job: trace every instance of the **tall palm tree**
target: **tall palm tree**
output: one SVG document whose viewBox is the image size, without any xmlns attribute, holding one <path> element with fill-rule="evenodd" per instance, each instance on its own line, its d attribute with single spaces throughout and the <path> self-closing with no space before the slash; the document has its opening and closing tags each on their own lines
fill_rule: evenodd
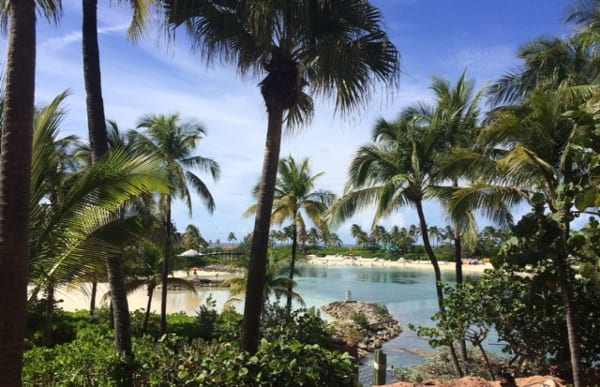
<svg viewBox="0 0 600 387">
<path fill-rule="evenodd" d="M 522 191 L 524 197 L 532 198 L 531 194 L 536 193 L 542 196 L 550 211 L 556 214 L 564 213 L 566 209 L 561 206 L 559 187 L 582 184 L 587 177 L 587 172 L 573 155 L 573 150 L 578 147 L 572 144 L 576 129 L 571 121 L 564 116 L 564 112 L 572 106 L 572 100 L 565 100 L 562 90 L 547 91 L 542 89 L 535 89 L 526 103 L 511 112 L 506 112 L 493 117 L 491 123 L 483 132 L 481 138 L 495 148 L 502 148 L 503 152 L 502 156 L 498 161 L 498 168 L 502 171 L 511 186 Z M 571 287 L 569 282 L 568 251 L 563 243 L 557 251 L 556 263 L 559 283 L 561 287 L 565 311 L 574 383 L 581 386 L 581 367 L 579 353 L 579 341 Z M 563 223 L 563 240 L 567 241 L 569 233 L 569 221 Z"/>
<path fill-rule="evenodd" d="M 155 155 L 161 160 L 169 175 L 169 182 L 171 186 L 171 193 L 161 197 L 165 237 L 162 274 L 161 313 L 161 331 L 166 333 L 166 305 L 169 268 L 169 262 L 172 258 L 173 252 L 171 238 L 173 227 L 171 220 L 171 208 L 173 199 L 183 199 L 191 216 L 192 208 L 192 197 L 189 186 L 197 193 L 206 206 L 209 212 L 213 212 L 215 208 L 215 202 L 208 188 L 202 179 L 189 169 L 199 169 L 209 173 L 213 179 L 218 179 L 220 172 L 220 167 L 213 159 L 192 155 L 196 147 L 205 134 L 204 128 L 198 123 L 194 121 L 183 121 L 177 113 L 171 115 L 147 115 L 141 118 L 138 124 L 138 128 L 145 129 L 145 133 L 132 133 L 132 137 L 142 151 Z"/>
<path fill-rule="evenodd" d="M 331 204 L 335 197 L 332 192 L 323 190 L 314 190 L 316 182 L 325 173 L 321 172 L 311 176 L 310 161 L 306 158 L 296 161 L 292 156 L 288 157 L 279 161 L 278 176 L 276 183 L 272 215 L 271 219 L 274 224 L 282 224 L 286 219 L 291 219 L 291 236 L 292 242 L 289 278 L 292 282 L 294 277 L 298 239 L 298 235 L 306 232 L 306 223 L 304 217 L 307 216 L 316 225 L 323 224 L 322 215 Z M 292 290 L 290 287 L 287 299 L 287 310 L 291 310 L 292 297 L 291 296 Z M 251 206 L 245 214 L 254 214 L 258 205 Z M 258 185 L 253 194 L 258 197 L 259 189 Z"/>
<path fill-rule="evenodd" d="M 29 226 L 29 201 L 31 189 L 31 165 L 34 107 L 36 48 L 36 0 L 8 0 L 3 2 L 0 12 L 3 24 L 10 23 L 9 30 L 6 69 L 6 82 L 3 95 L 3 103 L 0 154 L 0 254 L 2 261 L 2 269 L 0 273 L 0 384 L 17 386 L 21 384 L 27 284 L 27 272 L 29 241 L 27 237 Z M 60 3 L 51 0 L 40 3 L 40 14 L 47 19 L 58 21 L 60 14 Z"/>
<path fill-rule="evenodd" d="M 98 162 L 109 150 L 101 83 L 101 75 L 97 20 L 97 0 L 82 0 L 82 39 L 84 81 L 86 93 L 86 102 L 89 140 L 92 150 L 92 163 Z M 115 347 L 117 351 L 125 354 L 133 362 L 133 355 L 131 344 L 130 319 L 126 293 L 122 258 L 119 254 L 107 260 L 107 273 L 112 296 L 113 318 L 115 330 Z M 129 29 L 129 35 L 133 40 L 140 36 L 145 27 L 151 0 L 130 0 L 133 12 L 132 22 Z"/>
<path fill-rule="evenodd" d="M 403 118 L 394 122 L 388 122 L 382 119 L 377 122 L 372 135 L 372 143 L 361 146 L 351 164 L 349 171 L 349 178 L 344 195 L 332 208 L 332 219 L 335 223 L 349 218 L 357 211 L 375 203 L 376 207 L 373 224 L 404 206 L 410 205 L 416 208 L 419 221 L 419 229 L 427 255 L 434 269 L 438 307 L 443 317 L 445 310 L 440 267 L 429 240 L 428 228 L 422 202 L 430 195 L 435 183 L 434 169 L 436 160 L 444 146 L 444 134 L 429 126 L 420 126 L 418 120 L 411 118 Z M 461 376 L 462 372 L 452 346 L 450 346 L 456 373 Z M 404 111 L 400 116 L 407 116 Z"/>
<path fill-rule="evenodd" d="M 446 145 L 449 150 L 455 147 L 465 148 L 473 144 L 479 128 L 480 112 L 479 108 L 485 88 L 474 94 L 474 81 L 466 79 L 466 72 L 463 73 L 452 87 L 449 82 L 440 78 L 435 78 L 431 87 L 435 95 L 433 115 L 427 118 L 430 125 L 435 126 L 438 130 L 443 132 L 446 138 Z M 454 232 L 453 238 L 455 249 L 456 282 L 461 285 L 463 281 L 461 258 L 462 254 L 462 233 L 469 230 L 477 230 L 472 214 L 466 213 L 453 218 Z M 453 188 L 458 187 L 458 178 L 454 176 L 442 176 L 437 179 L 450 178 Z M 466 348 L 463 344 L 463 354 L 466 360 Z"/>
<path fill-rule="evenodd" d="M 219 60 L 234 64 L 241 74 L 267 74 L 259 84 L 268 115 L 267 138 L 261 177 L 259 203 L 256 214 L 251 252 L 250 272 L 242 326 L 242 347 L 252 353 L 256 352 L 259 339 L 259 320 L 262 312 L 270 221 L 279 156 L 283 122 L 293 126 L 302 124 L 308 120 L 313 110 L 312 100 L 303 90 L 309 86 L 314 94 L 324 96 L 335 95 L 336 105 L 340 113 L 346 113 L 367 102 L 375 90 L 376 80 L 387 86 L 396 86 L 399 73 L 399 54 L 383 30 L 381 13 L 366 0 L 304 0 L 284 2 L 270 2 L 215 0 L 166 0 L 165 5 L 169 23 L 173 28 L 185 24 L 196 46 L 200 48 L 208 61 Z"/>
</svg>

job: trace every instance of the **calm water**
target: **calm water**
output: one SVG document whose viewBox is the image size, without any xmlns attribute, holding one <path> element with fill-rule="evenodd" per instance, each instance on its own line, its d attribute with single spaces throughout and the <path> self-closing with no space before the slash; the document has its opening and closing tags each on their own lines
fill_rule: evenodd
<svg viewBox="0 0 600 387">
<path fill-rule="evenodd" d="M 385 305 L 394 318 L 399 321 L 403 328 L 401 335 L 385 344 L 382 349 L 387 355 L 388 367 L 410 367 L 418 364 L 425 358 L 415 353 L 432 352 L 427 340 L 419 337 L 408 328 L 408 324 L 432 326 L 431 316 L 437 311 L 437 304 L 434 273 L 430 270 L 410 270 L 398 268 L 332 267 L 313 266 L 308 265 L 299 267 L 301 276 L 296 278 L 298 284 L 297 291 L 301 294 L 308 306 L 319 306 L 344 299 L 346 290 L 350 290 L 354 300 L 368 302 L 373 302 Z M 361 380 L 364 384 L 371 381 L 373 357 L 364 358 L 361 370 Z M 447 282 L 454 282 L 454 273 L 442 273 L 442 279 Z"/>
</svg>

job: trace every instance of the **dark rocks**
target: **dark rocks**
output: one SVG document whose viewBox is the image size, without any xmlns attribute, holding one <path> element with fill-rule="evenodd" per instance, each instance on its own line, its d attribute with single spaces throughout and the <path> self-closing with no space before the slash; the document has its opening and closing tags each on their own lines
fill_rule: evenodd
<svg viewBox="0 0 600 387">
<path fill-rule="evenodd" d="M 401 333 L 402 329 L 400 325 L 389 313 L 386 307 L 378 304 L 354 301 L 338 301 L 322 306 L 324 311 L 336 319 L 335 325 L 339 335 L 343 336 L 347 342 L 356 343 L 358 350 L 359 357 L 363 358 L 376 349 L 380 348 L 386 342 L 397 336 Z"/>
</svg>

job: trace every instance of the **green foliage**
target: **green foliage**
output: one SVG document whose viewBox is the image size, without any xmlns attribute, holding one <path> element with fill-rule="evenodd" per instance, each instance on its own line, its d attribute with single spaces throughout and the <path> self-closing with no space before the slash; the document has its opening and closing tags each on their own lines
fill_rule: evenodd
<svg viewBox="0 0 600 387">
<path fill-rule="evenodd" d="M 358 325 L 363 328 L 366 328 L 369 324 L 368 325 L 368 320 L 366 316 L 363 312 L 359 311 L 358 312 L 354 312 L 351 317 L 352 321 Z"/>
<path fill-rule="evenodd" d="M 568 340 L 561 291 L 557 284 L 557 274 L 553 265 L 549 261 L 547 265 L 528 270 L 523 268 L 516 272 L 508 268 L 487 273 L 477 281 L 467 280 L 462 288 L 445 287 L 445 302 L 446 312 L 443 320 L 438 312 L 433 318 L 437 325 L 431 328 L 418 327 L 419 336 L 428 336 L 433 346 L 446 346 L 463 338 L 475 346 L 480 345 L 491 329 L 495 330 L 504 352 L 512 357 L 516 365 L 525 361 L 530 372 L 539 373 L 547 372 L 550 366 L 563 362 L 568 351 Z M 581 345 L 580 349 L 583 366 L 589 366 L 600 360 L 600 344 L 597 339 L 597 321 L 600 321 L 600 314 L 595 306 L 600 302 L 600 288 L 589 282 L 578 280 L 571 283 Z"/>
<path fill-rule="evenodd" d="M 286 341 L 279 339 L 262 341 L 256 354 L 251 356 L 232 343 L 208 343 L 201 339 L 191 340 L 168 333 L 159 340 L 146 336 L 134 340 L 133 349 L 135 354 L 134 383 L 140 386 L 165 386 L 170 385 L 215 386 L 353 386 L 354 364 L 348 355 L 329 351 L 317 344 L 301 343 L 296 340 Z M 121 385 L 126 365 L 125 359 L 117 355 L 114 350 L 111 337 L 94 329 L 83 329 L 75 341 L 51 349 L 35 348 L 26 352 L 23 378 L 25 386 L 116 386 Z"/>
<path fill-rule="evenodd" d="M 210 340 L 213 336 L 216 322 L 218 317 L 218 315 L 215 309 L 216 305 L 216 301 L 212 297 L 212 295 L 208 297 L 205 303 L 201 305 L 196 319 L 199 327 L 200 333 L 200 337 L 206 340 Z"/>
<path fill-rule="evenodd" d="M 397 367 L 392 369 L 392 373 L 396 381 L 400 381 L 414 383 L 421 383 L 426 380 L 430 380 L 434 379 L 443 380 L 455 379 L 456 375 L 453 367 L 448 348 L 443 348 L 432 356 L 427 358 L 418 366 L 411 368 Z M 469 376 L 476 376 L 484 378 L 489 378 L 486 364 L 479 351 L 471 347 L 468 347 L 468 363 L 460 361 L 461 368 L 468 371 Z M 502 370 L 505 360 L 492 354 L 490 360 L 497 375 Z"/>
<path fill-rule="evenodd" d="M 382 304 L 378 304 L 374 303 L 373 306 L 375 313 L 379 316 L 389 316 L 389 311 L 386 306 Z"/>
<path fill-rule="evenodd" d="M 118 354 L 114 349 L 112 338 L 109 334 L 100 331 L 94 327 L 78 330 L 77 339 L 67 344 L 59 345 L 51 349 L 39 347 L 26 351 L 24 355 L 23 384 L 29 386 L 118 386 L 125 376 L 124 369 L 126 365 L 126 359 Z"/>
<path fill-rule="evenodd" d="M 333 328 L 327 324 L 327 322 L 320 318 L 320 314 L 315 308 L 305 309 L 298 309 L 288 313 L 285 308 L 276 304 L 267 304 L 264 311 L 261 322 L 261 331 L 264 339 L 270 341 L 280 339 L 287 342 L 292 341 L 296 341 L 307 344 L 315 344 L 326 347 L 330 346 L 332 342 Z"/>
</svg>

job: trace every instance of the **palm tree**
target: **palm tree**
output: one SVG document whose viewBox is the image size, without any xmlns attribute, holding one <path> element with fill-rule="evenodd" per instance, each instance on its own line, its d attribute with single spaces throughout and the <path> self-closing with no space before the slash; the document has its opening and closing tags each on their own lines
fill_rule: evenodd
<svg viewBox="0 0 600 387">
<path fill-rule="evenodd" d="M 213 179 L 218 179 L 220 172 L 219 166 L 214 160 L 200 156 L 193 156 L 192 153 L 205 133 L 204 127 L 193 121 L 183 122 L 178 114 L 166 115 L 148 115 L 139 120 L 138 127 L 145 129 L 145 134 L 132 132 L 132 137 L 140 149 L 156 156 L 161 160 L 169 175 L 169 182 L 171 186 L 171 193 L 161 197 L 161 204 L 164 216 L 164 228 L 165 236 L 162 278 L 161 309 L 161 331 L 166 333 L 166 305 L 169 262 L 173 255 L 172 246 L 170 240 L 173 229 L 171 221 L 171 206 L 174 198 L 179 198 L 184 200 L 191 216 L 192 209 L 191 194 L 187 184 L 192 186 L 211 214 L 214 210 L 215 206 L 214 200 L 205 183 L 188 168 L 197 168 L 210 173 Z"/>
<path fill-rule="evenodd" d="M 195 225 L 189 224 L 186 228 L 186 230 L 183 236 L 183 245 L 185 249 L 197 249 L 200 247 L 204 247 L 208 246 L 208 242 L 203 238 L 199 230 Z"/>
<path fill-rule="evenodd" d="M 12 0 L 3 2 L 0 12 L 3 23 L 10 21 L 6 68 L 6 83 L 3 95 L 3 103 L 0 155 L 0 253 L 3 268 L 0 278 L 0 384 L 15 386 L 21 385 L 21 377 L 23 354 L 23 339 L 25 331 L 25 319 L 29 241 L 27 237 L 29 226 L 29 201 L 31 189 L 31 164 L 34 110 L 36 42 L 36 2 L 32 0 Z M 40 3 L 40 13 L 47 19 L 57 21 L 60 14 L 60 4 L 51 0 Z"/>
<path fill-rule="evenodd" d="M 44 223 L 47 218 L 51 217 L 52 212 L 60 208 L 64 196 L 75 172 L 75 163 L 68 150 L 79 140 L 74 136 L 69 136 L 59 139 L 57 138 L 58 130 L 64 115 L 61 105 L 67 96 L 68 92 L 63 92 L 58 96 L 46 107 L 37 111 L 34 117 L 34 133 L 32 149 L 33 154 L 32 165 L 32 193 L 30 217 L 32 227 L 29 229 L 34 230 Z M 29 250 L 33 253 L 30 257 L 29 264 L 30 279 L 41 280 L 41 286 L 46 290 L 46 301 L 44 339 L 44 345 L 52 346 L 52 324 L 54 305 L 54 291 L 57 283 L 66 279 L 67 275 L 58 276 L 49 274 L 52 270 L 53 262 L 45 262 L 40 265 L 36 260 L 37 239 L 34 232 L 30 232 L 31 245 Z"/>
<path fill-rule="evenodd" d="M 313 110 L 312 99 L 303 91 L 308 85 L 316 95 L 335 96 L 337 109 L 344 114 L 367 102 L 373 92 L 376 80 L 387 86 L 396 86 L 399 73 L 399 54 L 381 27 L 382 14 L 365 0 L 337 0 L 333 1 L 311 0 L 259 3 L 253 1 L 203 0 L 166 0 L 165 4 L 169 24 L 174 28 L 185 23 L 196 47 L 200 46 L 208 61 L 219 60 L 235 64 L 241 74 L 267 74 L 259 84 L 268 115 L 267 136 L 251 252 L 250 272 L 242 326 L 242 347 L 252 353 L 256 352 L 258 345 L 260 316 L 262 312 L 270 220 L 278 165 L 283 122 L 293 127 L 307 122 Z"/>
<path fill-rule="evenodd" d="M 82 0 L 82 38 L 84 79 L 86 94 L 86 101 L 89 139 L 92 152 L 92 160 L 95 165 L 109 150 L 101 84 L 100 57 L 99 51 L 97 21 L 97 0 Z M 133 362 L 133 353 L 131 347 L 131 337 L 129 311 L 124 280 L 123 264 L 120 255 L 108 258 L 107 269 L 112 298 L 113 317 L 115 330 L 115 346 L 117 351 L 125 354 Z M 130 0 L 133 11 L 133 17 L 129 32 L 130 37 L 135 38 L 139 36 L 145 25 L 145 21 L 148 14 L 148 0 Z M 127 384 L 131 384 L 130 380 Z"/>
<path fill-rule="evenodd" d="M 227 242 L 232 242 L 236 241 L 237 243 L 237 239 L 234 233 L 232 232 L 230 232 L 227 239 L 229 241 Z"/>
<path fill-rule="evenodd" d="M 316 227 L 311 227 L 308 232 L 307 235 L 307 239 L 309 243 L 310 243 L 312 248 L 316 247 L 320 239 L 319 231 L 318 231 Z"/>
<path fill-rule="evenodd" d="M 439 312 L 443 317 L 445 310 L 440 267 L 429 240 L 428 228 L 423 208 L 423 200 L 430 194 L 435 182 L 433 174 L 436 160 L 444 144 L 445 139 L 443 133 L 428 126 L 420 126 L 418 121 L 411 118 L 405 118 L 389 123 L 381 118 L 375 126 L 372 137 L 373 143 L 361 146 L 351 164 L 349 171 L 349 178 L 344 195 L 332 208 L 332 218 L 335 223 L 350 218 L 356 211 L 376 203 L 376 209 L 373 224 L 404 206 L 409 205 L 416 207 L 419 221 L 419 229 L 415 227 L 412 235 L 416 235 L 417 229 L 421 234 L 425 250 L 434 269 Z M 457 376 L 463 374 L 451 345 L 450 347 Z M 407 116 L 404 111 L 400 116 Z"/>
<path fill-rule="evenodd" d="M 163 256 L 158 246 L 151 242 L 146 240 L 141 242 L 140 251 L 138 259 L 133 270 L 133 276 L 127 279 L 126 284 L 128 294 L 131 294 L 141 287 L 146 287 L 148 300 L 145 310 L 145 314 L 142 329 L 142 333 L 146 332 L 151 310 L 153 294 L 157 286 L 161 284 L 161 272 Z M 191 292 L 196 293 L 194 284 L 183 278 L 169 277 L 167 284 L 176 286 Z M 110 297 L 110 293 L 106 293 L 104 298 Z"/>
<path fill-rule="evenodd" d="M 368 238 L 368 236 L 366 232 L 357 224 L 353 224 L 351 227 L 351 236 L 356 239 L 356 246 L 360 246 L 365 244 Z"/>
<path fill-rule="evenodd" d="M 267 301 L 272 295 L 277 299 L 284 297 L 290 297 L 302 305 L 305 305 L 301 296 L 292 289 L 296 286 L 296 282 L 285 275 L 287 269 L 282 261 L 275 263 L 271 261 L 267 267 L 265 288 L 264 289 L 264 300 Z M 246 276 L 242 277 L 231 278 L 224 281 L 225 285 L 229 286 L 231 294 L 224 306 L 225 309 L 231 307 L 236 303 L 244 299 L 246 295 L 246 284 L 248 279 L 246 271 Z"/>
<path fill-rule="evenodd" d="M 436 226 L 430 226 L 428 230 L 429 235 L 430 237 L 434 242 L 435 247 L 438 247 L 439 245 L 439 241 L 441 233 L 440 232 L 439 228 Z"/>
<path fill-rule="evenodd" d="M 523 65 L 510 72 L 506 73 L 502 78 L 491 85 L 487 91 L 492 104 L 517 104 L 527 101 L 535 89 L 555 90 L 562 87 L 593 84 L 598 73 L 597 59 L 597 51 L 589 49 L 589 45 L 574 37 L 569 39 L 553 38 L 545 38 L 533 40 L 527 43 L 519 50 L 517 57 L 523 61 Z M 574 20 L 578 17 L 574 16 Z"/>
<path fill-rule="evenodd" d="M 574 124 L 564 116 L 564 112 L 570 108 L 572 101 L 565 99 L 562 90 L 548 91 L 535 89 L 526 103 L 510 112 L 504 112 L 492 117 L 491 124 L 483 132 L 481 138 L 490 147 L 503 149 L 502 156 L 497 162 L 498 167 L 504 174 L 510 187 L 521 190 L 523 197 L 533 198 L 532 193 L 540 194 L 552 213 L 561 214 L 566 210 L 561 206 L 559 186 L 580 185 L 586 178 L 587 172 L 577 161 L 573 154 L 572 140 L 576 137 Z M 558 272 L 558 281 L 561 287 L 565 311 L 574 383 L 581 386 L 581 367 L 579 353 L 579 339 L 577 333 L 577 323 L 574 311 L 573 296 L 569 282 L 568 251 L 564 245 L 558 249 L 556 260 Z M 563 240 L 567 241 L 569 233 L 569 221 L 562 223 Z"/>
<path fill-rule="evenodd" d="M 321 190 L 313 191 L 317 179 L 323 176 L 323 172 L 311 176 L 309 159 L 305 158 L 297 161 L 291 156 L 279 161 L 278 178 L 276 182 L 272 215 L 271 219 L 274 224 L 282 224 L 286 219 L 291 219 L 291 236 L 292 242 L 289 278 L 292 282 L 295 271 L 296 256 L 298 241 L 298 235 L 306 232 L 306 224 L 303 213 L 317 225 L 323 224 L 322 215 L 331 204 L 334 199 L 334 194 L 328 191 Z M 287 302 L 287 310 L 291 310 L 292 297 L 291 296 L 292 290 L 290 287 Z M 249 215 L 254 214 L 258 205 L 253 205 L 245 212 Z M 253 194 L 257 196 L 259 189 L 258 185 Z"/>
</svg>

